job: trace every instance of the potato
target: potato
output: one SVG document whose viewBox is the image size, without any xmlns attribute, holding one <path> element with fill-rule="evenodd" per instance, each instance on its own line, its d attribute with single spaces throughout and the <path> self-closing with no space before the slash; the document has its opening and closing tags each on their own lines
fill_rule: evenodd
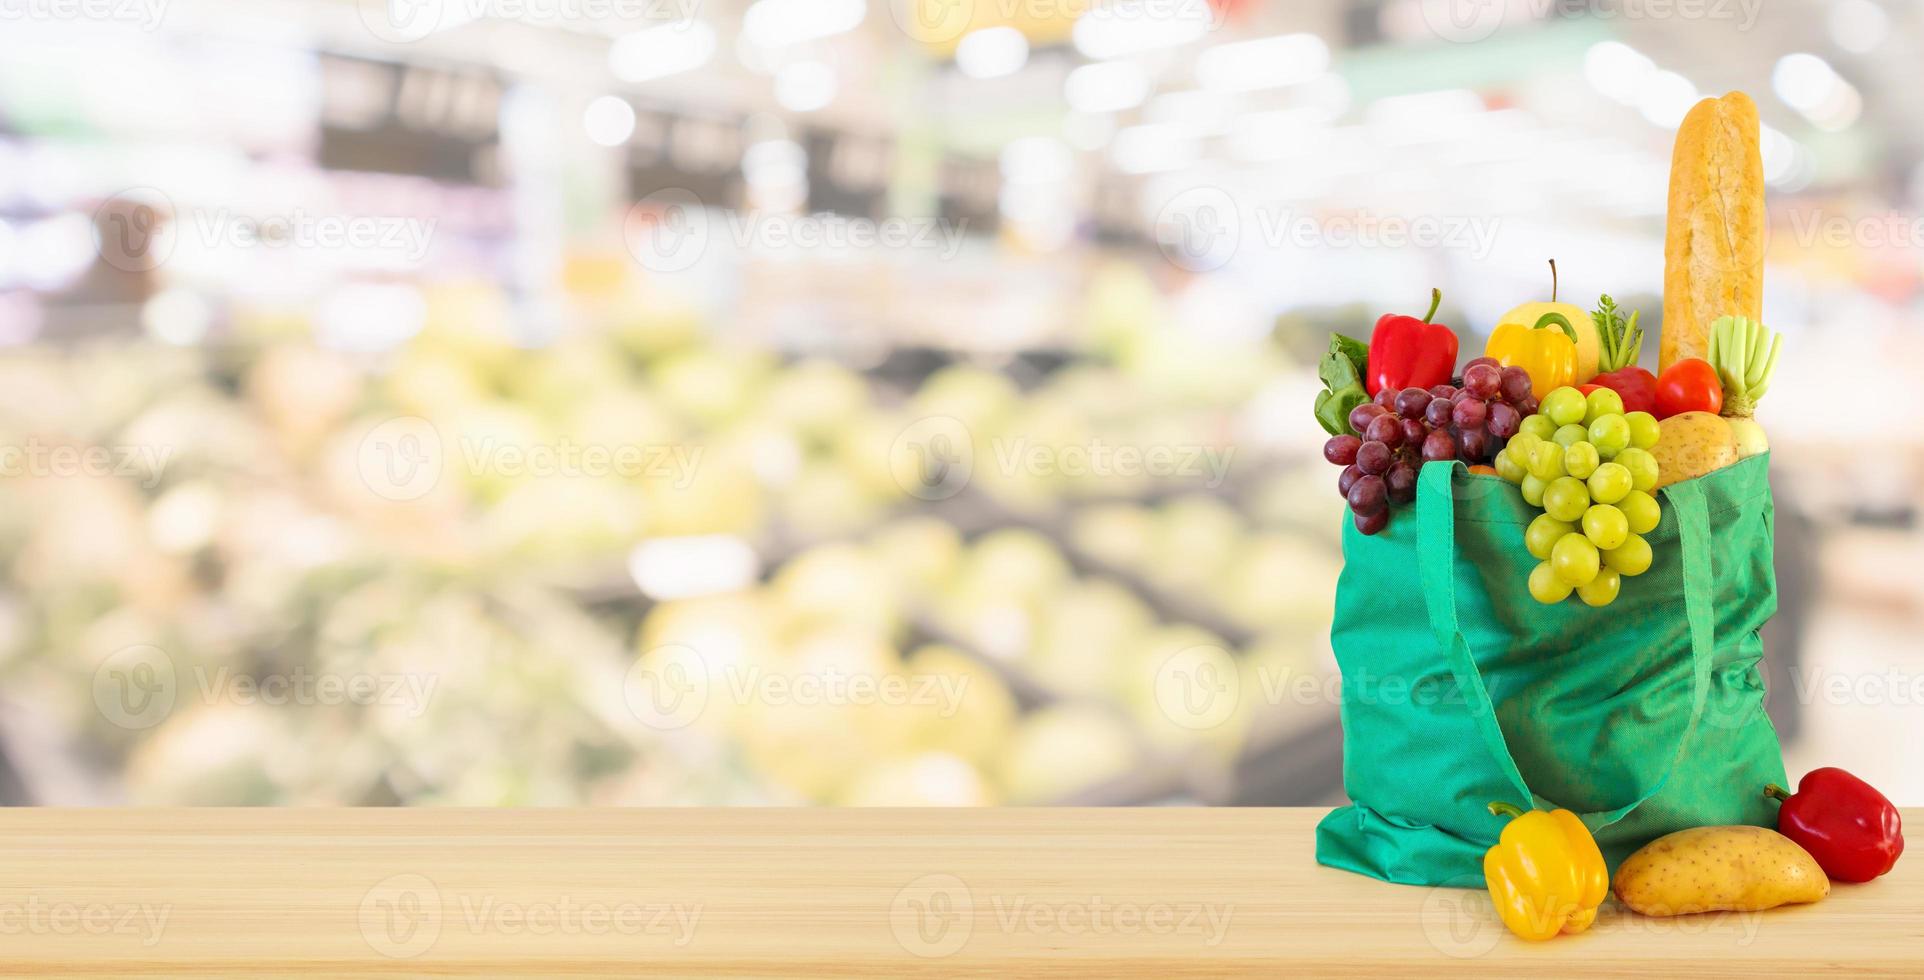
<svg viewBox="0 0 1924 980">
<path fill-rule="evenodd" d="M 1687 412 L 1662 420 L 1659 442 L 1649 451 L 1656 457 L 1660 468 L 1658 488 L 1702 476 L 1738 462 L 1739 458 L 1735 435 L 1727 421 L 1717 415 L 1704 412 Z"/>
<path fill-rule="evenodd" d="M 1708 911 L 1756 911 L 1788 904 L 1817 902 L 1829 893 L 1831 883 L 1813 857 L 1792 840 L 1772 830 L 1754 826 L 1725 826 L 1688 829 L 1661 837 L 1629 856 L 1617 870 L 1612 887 L 1617 899 L 1641 915 L 1665 916 Z"/>
</svg>

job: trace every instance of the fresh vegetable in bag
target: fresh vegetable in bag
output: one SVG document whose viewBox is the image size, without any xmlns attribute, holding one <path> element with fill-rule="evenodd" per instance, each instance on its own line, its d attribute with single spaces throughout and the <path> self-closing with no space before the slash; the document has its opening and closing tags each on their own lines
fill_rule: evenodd
<svg viewBox="0 0 1924 980">
<path fill-rule="evenodd" d="M 1319 376 L 1326 388 L 1315 399 L 1314 412 L 1318 422 L 1330 435 L 1348 435 L 1350 431 L 1349 417 L 1354 409 L 1371 401 L 1362 379 L 1367 367 L 1369 348 L 1361 342 L 1337 333 L 1332 338 L 1329 348 L 1319 363 Z"/>
<path fill-rule="evenodd" d="M 1441 300 L 1441 290 L 1432 289 L 1432 305 L 1421 319 L 1407 315 L 1387 314 L 1379 319 L 1370 338 L 1366 384 L 1369 396 L 1375 396 L 1386 389 L 1394 392 L 1413 387 L 1426 389 L 1449 382 L 1454 374 L 1459 344 L 1456 334 L 1446 326 L 1432 322 Z"/>
</svg>

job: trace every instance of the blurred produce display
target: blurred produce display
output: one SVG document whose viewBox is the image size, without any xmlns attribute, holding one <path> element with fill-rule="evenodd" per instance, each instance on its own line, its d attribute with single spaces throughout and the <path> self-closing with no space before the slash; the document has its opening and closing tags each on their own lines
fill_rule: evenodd
<svg viewBox="0 0 1924 980">
<path fill-rule="evenodd" d="M 1586 4 L 1489 4 L 1472 26 L 1439 22 L 1431 0 L 993 5 L 907 0 L 724 0 L 610 5 L 182 0 L 150 5 L 27 4 L 0 29 L 0 803 L 1320 803 L 1341 792 L 1328 621 L 1346 510 L 1335 469 L 1303 462 L 1381 386 L 1327 338 L 1367 339 L 1383 310 L 1408 314 L 1402 386 L 1422 374 L 1424 291 L 1469 352 L 1527 311 L 1606 291 L 1643 318 L 1580 348 L 1632 410 L 1658 386 L 1622 338 L 1663 327 L 1664 177 L 1676 128 L 1700 93 L 1747 87 L 1757 100 L 1769 295 L 1759 315 L 1795 354 L 1773 368 L 1748 329 L 1728 328 L 1705 363 L 1742 402 L 1769 390 L 1784 612 L 1773 622 L 1772 709 L 1781 726 L 1816 704 L 1799 649 L 1829 651 L 1828 671 L 1867 672 L 1854 651 L 1902 646 L 1924 604 L 1912 578 L 1884 571 L 1916 557 L 1924 428 L 1866 429 L 1832 381 L 1903 392 L 1920 382 L 1924 175 L 1910 68 L 1924 13 L 1881 0 L 1815 1 L 1613 18 Z M 1811 740 L 1858 740 L 1857 717 L 1832 710 Z M 1864 775 L 1911 803 L 1924 786 L 1867 766 Z"/>
<path fill-rule="evenodd" d="M 285 337 L 280 320 L 237 318 L 230 344 L 184 349 L 141 341 L 18 349 L 0 359 L 0 430 L 17 443 L 152 458 L 155 470 L 0 481 L 10 587 L 5 686 L 114 797 L 149 803 L 389 802 L 475 804 L 770 802 L 955 805 L 1200 797 L 1219 792 L 1250 742 L 1328 720 L 1334 704 L 1261 704 L 1265 682 L 1325 671 L 1328 592 L 1273 586 L 1300 576 L 1333 583 L 1336 557 L 1324 496 L 1292 492 L 1297 473 L 1236 452 L 1240 411 L 1263 392 L 1255 369 L 1205 395 L 1102 357 L 1039 373 L 958 362 L 901 385 L 824 360 L 732 348 L 685 314 L 635 305 L 537 350 L 475 331 L 471 317 L 502 298 L 470 285 L 424 290 L 425 327 L 410 343 L 384 354 L 341 353 Z M 175 704 L 151 728 L 95 704 L 109 659 L 146 645 L 163 650 L 175 674 Z M 926 418 L 952 420 L 975 446 L 973 476 L 951 496 L 929 499 L 898 439 Z M 1192 717 L 1157 686 L 1166 663 L 1198 655 L 1248 675 L 1232 712 Z M 273 705 L 220 682 L 306 673 L 398 685 L 369 703 Z M 707 677 L 704 709 L 688 719 L 653 716 L 633 681 L 690 652 Z M 1058 465 L 1100 446 L 1161 446 L 1217 465 L 1134 479 Z M 430 468 L 432 479 L 396 478 L 393 463 Z M 1235 357 L 1285 361 L 1258 345 Z"/>
</svg>

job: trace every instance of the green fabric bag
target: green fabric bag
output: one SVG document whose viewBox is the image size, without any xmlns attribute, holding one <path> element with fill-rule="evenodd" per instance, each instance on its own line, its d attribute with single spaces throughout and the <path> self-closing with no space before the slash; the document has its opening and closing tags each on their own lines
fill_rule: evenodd
<svg viewBox="0 0 1924 980">
<path fill-rule="evenodd" d="M 1549 607 L 1528 594 L 1527 577 L 1537 563 L 1523 545 L 1524 528 L 1539 513 L 1500 477 L 1468 474 L 1459 463 L 1430 463 L 1419 475 L 1417 501 L 1374 537 L 1347 526 L 1331 641 L 1342 675 L 1345 785 L 1352 803 L 1329 814 L 1317 828 L 1317 861 L 1394 882 L 1482 887 L 1481 860 L 1506 822 L 1485 809 L 1494 800 L 1575 811 L 1592 830 L 1610 866 L 1662 834 L 1695 826 L 1737 824 L 1774 825 L 1775 809 L 1761 793 L 1766 783 L 1785 783 L 1779 741 L 1763 707 L 1760 628 L 1777 607 L 1767 455 L 1661 490 L 1662 522 L 1650 536 L 1654 562 L 1643 575 L 1625 579 L 1616 603 L 1596 610 L 1574 599 Z"/>
</svg>

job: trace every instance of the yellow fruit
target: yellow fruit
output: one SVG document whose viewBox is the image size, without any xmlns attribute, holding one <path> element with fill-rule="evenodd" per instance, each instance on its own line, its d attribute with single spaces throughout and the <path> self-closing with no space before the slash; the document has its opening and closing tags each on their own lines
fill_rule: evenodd
<svg viewBox="0 0 1924 980">
<path fill-rule="evenodd" d="M 1661 837 L 1629 856 L 1617 870 L 1612 889 L 1620 902 L 1642 915 L 1663 916 L 1710 911 L 1757 911 L 1788 904 L 1817 902 L 1829 894 L 1830 882 L 1817 862 L 1800 845 L 1772 830 L 1753 826 L 1697 827 Z"/>
<path fill-rule="evenodd" d="M 1593 607 L 1607 606 L 1615 601 L 1620 591 L 1621 578 L 1619 573 L 1609 568 L 1602 568 L 1592 580 L 1576 590 L 1582 602 Z"/>
<path fill-rule="evenodd" d="M 1659 462 L 1658 487 L 1696 478 L 1733 464 L 1740 460 L 1735 435 L 1726 420 L 1714 414 L 1703 412 L 1688 412 L 1663 420 L 1659 440 L 1649 451 Z"/>
</svg>

